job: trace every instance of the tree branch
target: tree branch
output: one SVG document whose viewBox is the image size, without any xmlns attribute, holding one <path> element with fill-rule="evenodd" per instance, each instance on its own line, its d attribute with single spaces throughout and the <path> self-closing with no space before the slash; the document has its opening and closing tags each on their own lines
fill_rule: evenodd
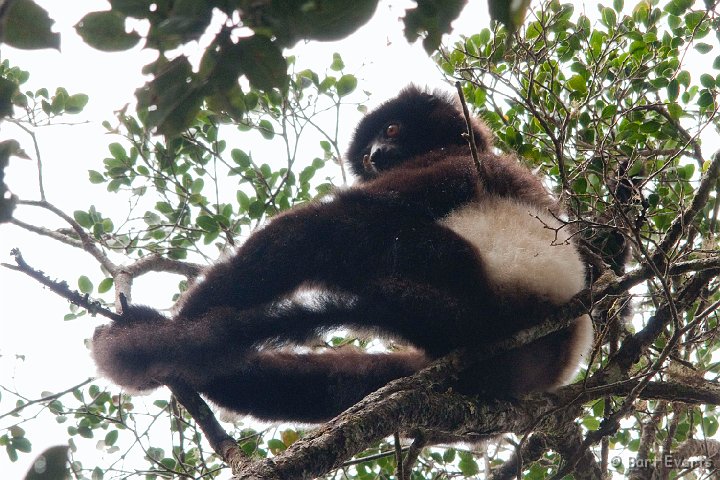
<svg viewBox="0 0 720 480">
<path fill-rule="evenodd" d="M 102 250 L 97 247 L 95 240 L 90 237 L 81 225 L 78 224 L 75 220 L 59 209 L 47 201 L 33 201 L 21 200 L 17 204 L 40 207 L 50 211 L 68 223 L 79 237 L 83 249 L 92 255 L 106 270 L 112 274 L 117 269 L 117 265 L 114 264 Z"/>
<path fill-rule="evenodd" d="M 188 412 L 200 427 L 214 451 L 230 466 L 232 472 L 239 471 L 247 463 L 248 459 L 232 437 L 231 438 L 218 422 L 207 403 L 195 392 L 184 383 L 180 381 L 174 381 L 167 384 L 173 395 L 177 400 Z"/>
<path fill-rule="evenodd" d="M 455 86 L 457 90 L 467 127 L 467 139 L 469 143 L 472 157 L 478 173 L 482 175 L 483 170 L 481 161 L 480 161 L 477 149 L 472 122 L 464 95 L 462 89 L 460 81 L 456 81 Z"/>
<path fill-rule="evenodd" d="M 71 290 L 66 281 L 55 281 L 46 276 L 42 271 L 34 269 L 25 262 L 19 249 L 14 249 L 10 252 L 15 258 L 17 266 L 3 263 L 2 266 L 17 271 L 24 273 L 47 287 L 56 294 L 66 299 L 72 303 L 86 309 L 92 315 L 99 314 L 112 320 L 120 320 L 121 316 L 105 308 L 99 301 L 91 300 L 87 294 L 82 294 L 76 290 Z"/>
</svg>

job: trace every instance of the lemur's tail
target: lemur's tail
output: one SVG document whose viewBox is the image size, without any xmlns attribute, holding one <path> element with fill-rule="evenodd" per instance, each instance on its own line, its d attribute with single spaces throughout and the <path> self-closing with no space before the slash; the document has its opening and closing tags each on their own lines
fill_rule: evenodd
<svg viewBox="0 0 720 480">
<path fill-rule="evenodd" d="M 371 354 L 358 351 L 347 351 L 303 354 L 286 351 L 265 350 L 252 355 L 245 364 L 226 376 L 212 378 L 209 383 L 195 387 L 216 405 L 241 413 L 246 413 L 261 420 L 277 420 L 313 423 L 328 420 L 392 380 L 412 374 L 427 365 L 430 361 L 423 353 L 413 350 L 399 353 Z"/>
</svg>

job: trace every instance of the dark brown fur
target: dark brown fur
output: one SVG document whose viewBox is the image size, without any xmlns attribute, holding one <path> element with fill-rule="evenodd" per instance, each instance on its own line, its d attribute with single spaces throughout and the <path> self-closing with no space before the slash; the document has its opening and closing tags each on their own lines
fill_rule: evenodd
<svg viewBox="0 0 720 480">
<path fill-rule="evenodd" d="M 217 403 L 232 410 L 267 419 L 318 421 L 334 416 L 386 382 L 411 373 L 452 350 L 492 342 L 529 325 L 551 306 L 529 297 L 511 302 L 493 296 L 478 252 L 462 238 L 437 221 L 468 202 L 482 202 L 488 195 L 513 198 L 554 212 L 558 208 L 536 177 L 512 158 L 489 153 L 490 140 L 480 125 L 474 126 L 484 170 L 479 176 L 464 138 L 465 120 L 452 101 L 439 94 L 431 95 L 411 87 L 370 114 L 359 124 L 347 158 L 361 181 L 354 187 L 336 192 L 331 200 L 310 203 L 280 214 L 247 240 L 230 259 L 214 264 L 180 300 L 172 321 L 145 307 L 130 307 L 125 321 L 97 329 L 92 350 L 101 371 L 119 384 L 136 389 L 154 388 L 170 378 L 181 378 Z M 557 383 L 559 373 L 566 364 L 570 330 L 560 332 L 523 349 L 494 360 L 491 367 L 465 377 L 464 391 L 503 396 L 550 388 Z M 421 352 L 370 354 L 359 352 L 296 353 L 276 346 L 302 344 L 333 327 L 372 329 L 415 345 Z M 384 145 L 373 159 L 376 171 L 365 169 L 370 145 L 388 121 L 402 121 L 404 137 Z M 321 286 L 323 292 L 310 306 L 295 299 L 292 294 L 305 285 Z"/>
</svg>

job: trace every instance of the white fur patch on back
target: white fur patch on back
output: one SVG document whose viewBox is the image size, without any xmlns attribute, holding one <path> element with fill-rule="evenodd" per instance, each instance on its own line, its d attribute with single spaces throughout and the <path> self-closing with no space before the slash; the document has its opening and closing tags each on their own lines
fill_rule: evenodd
<svg viewBox="0 0 720 480">
<path fill-rule="evenodd" d="M 558 305 L 565 303 L 585 286 L 585 267 L 574 245 L 569 241 L 570 233 L 567 228 L 561 228 L 561 223 L 549 213 L 511 199 L 496 197 L 466 205 L 443 218 L 440 223 L 453 230 L 476 248 L 479 252 L 491 284 L 499 294 L 506 293 L 512 294 L 529 292 Z"/>
</svg>

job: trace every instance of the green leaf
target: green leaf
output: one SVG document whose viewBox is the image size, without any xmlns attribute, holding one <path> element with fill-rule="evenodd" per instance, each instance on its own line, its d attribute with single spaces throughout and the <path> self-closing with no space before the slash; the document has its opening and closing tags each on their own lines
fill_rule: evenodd
<svg viewBox="0 0 720 480">
<path fill-rule="evenodd" d="M 236 193 L 236 198 L 238 202 L 240 212 L 246 212 L 250 204 L 250 200 L 247 194 L 240 190 L 239 189 Z"/>
<path fill-rule="evenodd" d="M 668 99 L 673 102 L 677 100 L 679 93 L 679 83 L 677 79 L 672 79 L 668 85 L 667 88 L 668 95 Z"/>
<path fill-rule="evenodd" d="M 678 120 L 683 116 L 684 112 L 684 111 L 680 105 L 675 102 L 672 102 L 667 106 L 669 114 L 673 119 Z"/>
<path fill-rule="evenodd" d="M 411 43 L 423 36 L 423 46 L 428 54 L 434 52 L 440 44 L 442 35 L 450 31 L 452 22 L 458 17 L 466 1 L 462 0 L 429 0 L 417 3 L 417 7 L 407 9 L 403 20 L 405 24 L 405 37 Z M 508 1 L 502 0 L 500 1 L 493 1 L 489 3 L 490 17 L 506 24 L 515 26 L 513 14 L 510 10 Z M 523 5 L 527 2 L 523 1 L 519 5 Z"/>
<path fill-rule="evenodd" d="M 694 0 L 672 0 L 665 6 L 665 10 L 671 14 L 677 16 L 681 16 L 692 4 Z"/>
<path fill-rule="evenodd" d="M 27 453 L 31 452 L 32 448 L 30 440 L 24 437 L 14 438 L 11 441 L 11 445 L 17 450 L 22 452 Z"/>
<path fill-rule="evenodd" d="M 705 54 L 709 52 L 713 49 L 712 45 L 705 43 L 701 42 L 696 44 L 694 48 L 699 52 L 702 54 Z"/>
<path fill-rule="evenodd" d="M 89 170 L 89 181 L 94 184 L 99 184 L 104 182 L 105 178 L 101 173 L 94 170 Z"/>
<path fill-rule="evenodd" d="M 580 75 L 575 75 L 567 81 L 566 86 L 569 90 L 578 92 L 583 93 L 587 91 L 587 85 L 586 81 L 584 77 Z"/>
<path fill-rule="evenodd" d="M 702 421 L 702 428 L 704 436 L 709 438 L 714 436 L 718 430 L 718 421 L 716 417 L 712 416 L 705 416 Z"/>
<path fill-rule="evenodd" d="M 458 465 L 460 470 L 464 476 L 469 477 L 477 475 L 480 471 L 477 462 L 469 455 L 463 455 Z"/>
<path fill-rule="evenodd" d="M 249 155 L 242 150 L 238 149 L 231 149 L 231 157 L 235 163 L 239 165 L 240 167 L 244 169 L 249 167 L 251 163 L 251 159 L 250 159 Z"/>
<path fill-rule="evenodd" d="M 219 229 L 218 225 L 214 218 L 210 216 L 203 215 L 198 217 L 196 221 L 197 225 L 205 231 L 209 232 L 213 232 Z"/>
<path fill-rule="evenodd" d="M 138 44 L 140 37 L 138 33 L 134 31 L 127 33 L 125 29 L 125 16 L 116 11 L 99 11 L 86 14 L 75 27 L 77 32 L 87 44 L 99 50 L 107 52 L 128 50 Z"/>
<path fill-rule="evenodd" d="M 87 212 L 78 210 L 73 213 L 74 218 L 77 223 L 81 226 L 86 228 L 90 228 L 94 223 L 90 216 Z"/>
<path fill-rule="evenodd" d="M 107 446 L 111 446 L 114 445 L 118 438 L 119 433 L 118 430 L 110 430 L 105 437 L 104 441 Z"/>
<path fill-rule="evenodd" d="M 265 31 L 277 37 L 279 42 L 284 46 L 289 46 L 301 39 L 312 39 L 326 41 L 341 39 L 357 29 L 371 18 L 378 4 L 378 0 L 355 0 L 351 2 L 331 1 L 294 1 L 266 2 L 261 6 L 262 15 L 258 15 L 250 21 L 250 27 L 257 31 Z M 238 2 L 221 2 L 233 5 Z"/>
<path fill-rule="evenodd" d="M 693 31 L 700 23 L 700 21 L 705 17 L 705 12 L 699 11 L 695 11 L 697 12 L 692 12 L 688 13 L 685 17 L 685 22 L 688 30 Z"/>
<path fill-rule="evenodd" d="M 704 73 L 700 75 L 700 82 L 703 87 L 708 88 L 714 88 L 715 86 L 715 78 L 711 75 Z"/>
<path fill-rule="evenodd" d="M 603 109 L 601 113 L 601 117 L 604 119 L 609 119 L 613 117 L 616 114 L 617 110 L 617 106 L 615 105 L 608 105 L 603 108 Z"/>
<path fill-rule="evenodd" d="M 583 425 L 588 429 L 591 430 L 596 430 L 599 428 L 600 424 L 599 420 L 597 418 L 590 416 L 585 416 L 582 420 Z"/>
<path fill-rule="evenodd" d="M 0 118 L 10 116 L 13 114 L 13 104 L 12 100 L 14 95 L 18 92 L 18 85 L 12 81 L 4 78 L 0 78 Z"/>
<path fill-rule="evenodd" d="M 677 77 L 678 82 L 686 88 L 690 86 L 691 81 L 691 77 L 690 73 L 686 70 L 681 70 L 683 71 L 678 72 Z"/>
<path fill-rule="evenodd" d="M 268 440 L 267 445 L 269 449 L 270 449 L 276 454 L 283 451 L 287 449 L 287 446 L 279 439 L 274 439 L 276 438 Z"/>
<path fill-rule="evenodd" d="M 77 94 L 73 95 L 66 99 L 65 104 L 65 112 L 72 114 L 80 113 L 84 108 L 88 102 L 89 98 L 86 94 Z"/>
<path fill-rule="evenodd" d="M 0 165 L 4 166 L 7 165 L 9 158 L 13 156 L 25 159 L 29 159 L 30 158 L 22 148 L 20 148 L 20 144 L 17 140 L 12 139 L 8 140 L 0 141 Z M 0 174 L 2 171 L 0 169 Z"/>
<path fill-rule="evenodd" d="M 617 18 L 616 14 L 614 10 L 606 7 L 602 9 L 602 21 L 604 25 L 611 29 L 615 28 L 617 22 Z"/>
<path fill-rule="evenodd" d="M 59 50 L 60 44 L 60 35 L 50 31 L 54 21 L 48 16 L 47 11 L 40 7 L 33 0 L 18 0 L 11 3 L 9 9 L 2 17 L 0 25 L 0 41 L 8 45 L 21 49 L 33 49 L 54 48 Z"/>
<path fill-rule="evenodd" d="M 98 293 L 102 294 L 108 292 L 112 287 L 114 283 L 114 281 L 112 277 L 108 277 L 108 278 L 103 279 L 100 283 L 98 287 Z"/>
<path fill-rule="evenodd" d="M 714 102 L 712 94 L 708 91 L 703 91 L 700 95 L 697 102 L 698 106 L 705 108 L 712 106 Z"/>
<path fill-rule="evenodd" d="M 261 134 L 265 139 L 270 140 L 274 137 L 274 129 L 273 125 L 269 120 L 263 119 L 258 123 L 259 130 Z"/>
<path fill-rule="evenodd" d="M 651 121 L 646 121 L 640 124 L 638 131 L 646 134 L 658 132 L 660 129 L 660 123 L 654 120 L 649 120 Z"/>
<path fill-rule="evenodd" d="M 275 88 L 283 88 L 287 82 L 287 65 L 279 46 L 266 37 L 259 35 L 248 37 L 240 39 L 236 45 L 232 47 L 230 53 L 236 61 L 241 73 L 247 77 L 253 87 L 264 90 Z"/>
<path fill-rule="evenodd" d="M 337 82 L 336 86 L 338 94 L 341 97 L 346 96 L 353 92 L 357 86 L 357 79 L 355 76 L 347 74 L 342 76 Z"/>
<path fill-rule="evenodd" d="M 345 65 L 339 53 L 333 53 L 333 61 L 330 67 L 330 69 L 336 71 L 340 71 L 344 69 Z"/>
<path fill-rule="evenodd" d="M 103 480 L 104 476 L 104 474 L 101 468 L 99 467 L 95 467 L 92 472 L 91 476 L 91 480 Z"/>
<path fill-rule="evenodd" d="M 187 127 L 197 115 L 203 100 L 202 87 L 194 74 L 187 58 L 180 55 L 169 63 L 158 60 L 152 66 L 155 78 L 136 92 L 139 107 L 148 111 L 144 121 L 148 128 L 157 127 L 158 133 L 173 137 Z"/>
<path fill-rule="evenodd" d="M 78 287 L 81 293 L 90 294 L 93 290 L 93 285 L 91 281 L 90 281 L 88 277 L 83 275 L 79 277 L 78 282 Z"/>
</svg>

